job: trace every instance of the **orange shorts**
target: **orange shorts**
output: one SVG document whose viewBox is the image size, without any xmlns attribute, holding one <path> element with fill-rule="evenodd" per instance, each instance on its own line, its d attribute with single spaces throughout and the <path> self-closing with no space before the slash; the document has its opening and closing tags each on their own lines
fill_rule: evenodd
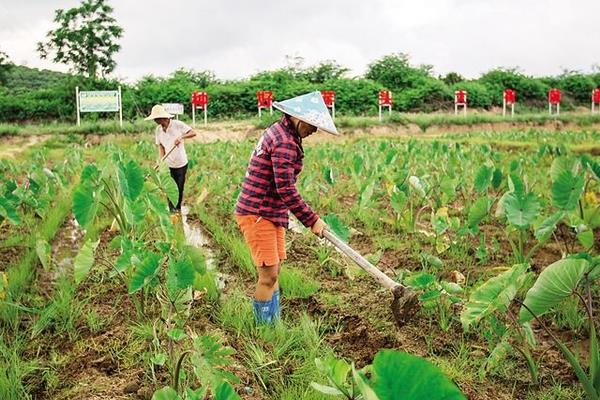
<svg viewBox="0 0 600 400">
<path fill-rule="evenodd" d="M 277 226 L 265 218 L 254 215 L 239 215 L 235 214 L 236 220 L 250 249 L 253 260 L 256 266 L 272 266 L 277 265 L 286 258 L 285 243 L 285 228 Z"/>
</svg>

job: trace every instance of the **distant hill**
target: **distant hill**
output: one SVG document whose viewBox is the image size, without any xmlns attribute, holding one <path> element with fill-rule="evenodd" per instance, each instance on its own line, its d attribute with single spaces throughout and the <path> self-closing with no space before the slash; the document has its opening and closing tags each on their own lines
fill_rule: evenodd
<svg viewBox="0 0 600 400">
<path fill-rule="evenodd" d="M 70 74 L 44 69 L 31 68 L 20 65 L 16 65 L 7 73 L 7 81 L 5 87 L 17 92 L 23 92 L 38 89 L 53 87 L 69 79 L 72 75 Z"/>
</svg>

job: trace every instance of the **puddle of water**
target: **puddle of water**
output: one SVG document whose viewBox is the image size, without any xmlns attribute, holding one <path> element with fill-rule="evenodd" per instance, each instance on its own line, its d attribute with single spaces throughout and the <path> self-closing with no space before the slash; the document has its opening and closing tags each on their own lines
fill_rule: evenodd
<svg viewBox="0 0 600 400">
<path fill-rule="evenodd" d="M 200 248 L 203 247 L 207 247 L 209 243 L 209 240 L 199 227 L 195 226 L 190 226 L 187 220 L 187 216 L 184 214 L 182 214 L 182 220 L 186 242 L 189 245 Z M 204 249 L 207 253 L 211 253 L 210 249 L 206 248 Z"/>
<path fill-rule="evenodd" d="M 84 232 L 80 228 L 74 217 L 70 215 L 61 229 L 59 233 L 52 242 L 52 263 L 57 267 L 53 273 L 52 278 L 53 283 L 61 276 L 68 273 L 73 264 L 74 259 L 79 251 L 84 236 Z"/>
<path fill-rule="evenodd" d="M 189 213 L 189 208 L 183 205 L 181 215 L 185 238 L 187 244 L 198 248 L 202 248 L 206 257 L 206 263 L 207 269 L 214 272 L 216 284 L 219 290 L 223 290 L 226 286 L 227 282 L 231 281 L 232 276 L 215 271 L 216 267 L 216 262 L 214 253 L 210 247 L 210 241 L 200 227 L 194 224 L 190 225 L 188 222 L 187 217 Z"/>
</svg>

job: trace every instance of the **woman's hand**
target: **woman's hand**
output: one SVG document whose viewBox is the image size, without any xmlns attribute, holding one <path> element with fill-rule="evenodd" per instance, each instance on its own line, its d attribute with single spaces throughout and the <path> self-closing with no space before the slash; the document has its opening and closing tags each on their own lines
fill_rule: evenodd
<svg viewBox="0 0 600 400">
<path fill-rule="evenodd" d="M 324 221 L 320 218 L 312 225 L 311 230 L 312 232 L 319 237 L 323 238 L 323 232 L 327 227 L 327 226 Z"/>
</svg>

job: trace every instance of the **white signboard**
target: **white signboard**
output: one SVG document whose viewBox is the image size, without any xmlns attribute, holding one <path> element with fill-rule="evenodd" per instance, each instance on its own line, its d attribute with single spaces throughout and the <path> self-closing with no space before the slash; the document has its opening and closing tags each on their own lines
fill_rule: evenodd
<svg viewBox="0 0 600 400">
<path fill-rule="evenodd" d="M 115 89 L 110 91 L 83 91 L 79 92 L 79 104 L 80 112 L 116 112 L 120 110 L 119 92 Z"/>
<path fill-rule="evenodd" d="M 76 98 L 77 120 L 77 124 L 79 127 L 81 119 L 80 113 L 85 112 L 119 112 L 119 118 L 121 128 L 122 126 L 122 105 L 121 88 L 119 85 L 118 90 L 92 91 L 79 91 L 79 87 L 76 87 Z"/>
<path fill-rule="evenodd" d="M 184 108 L 183 104 L 177 103 L 163 103 L 162 105 L 166 112 L 167 112 L 174 115 L 179 115 L 184 113 Z"/>
</svg>

